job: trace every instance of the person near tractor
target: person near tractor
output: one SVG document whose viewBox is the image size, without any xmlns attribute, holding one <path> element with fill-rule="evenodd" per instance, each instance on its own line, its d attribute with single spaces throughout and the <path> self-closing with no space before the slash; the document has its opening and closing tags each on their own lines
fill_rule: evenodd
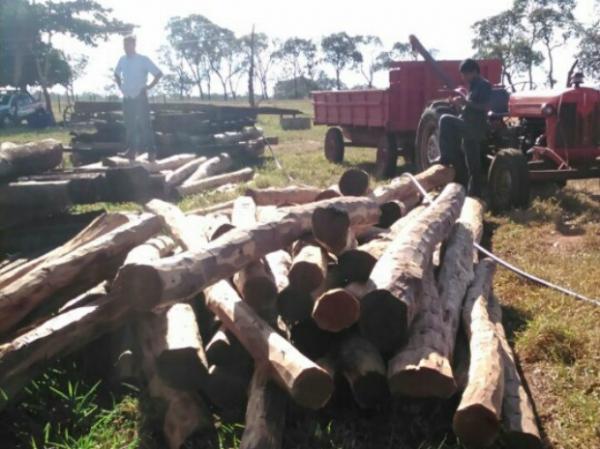
<svg viewBox="0 0 600 449">
<path fill-rule="evenodd" d="M 149 161 L 153 162 L 156 157 L 156 149 L 153 130 L 150 115 L 150 109 L 147 94 L 159 81 L 163 75 L 160 69 L 146 56 L 136 53 L 136 37 L 131 35 L 123 38 L 123 45 L 125 53 L 119 60 L 114 72 L 115 81 L 123 95 L 123 112 L 126 131 L 126 151 L 124 155 L 131 160 L 135 159 L 137 153 L 147 151 Z M 147 85 L 148 74 L 154 75 L 152 81 Z"/>
<path fill-rule="evenodd" d="M 453 166 L 456 171 L 456 181 L 465 186 L 470 196 L 482 197 L 481 160 L 480 148 L 486 134 L 487 118 L 492 91 L 491 83 L 481 76 L 478 63 L 472 59 L 466 59 L 461 63 L 459 68 L 462 80 L 468 88 L 467 96 L 456 96 L 451 99 L 451 103 L 461 111 L 459 116 L 444 113 L 440 118 L 439 129 L 440 163 L 449 166 Z"/>
</svg>

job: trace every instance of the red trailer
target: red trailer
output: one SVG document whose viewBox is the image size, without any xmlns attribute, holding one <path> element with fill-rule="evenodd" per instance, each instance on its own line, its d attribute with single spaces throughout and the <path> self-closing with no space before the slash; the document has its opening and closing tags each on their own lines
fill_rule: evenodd
<svg viewBox="0 0 600 449">
<path fill-rule="evenodd" d="M 433 100 L 443 97 L 444 87 L 460 85 L 459 61 L 437 61 L 437 67 L 426 61 L 402 61 L 393 63 L 389 73 L 389 88 L 380 90 L 318 91 L 312 93 L 314 112 L 314 123 L 329 126 L 325 139 L 325 157 L 332 162 L 342 162 L 344 155 L 344 148 L 348 146 L 377 147 L 376 166 L 376 175 L 380 177 L 393 176 L 395 169 L 398 155 L 402 155 L 405 161 L 413 163 L 418 167 L 427 166 L 433 161 L 423 160 L 428 156 L 420 151 L 415 151 L 415 139 L 423 110 Z M 482 75 L 493 84 L 499 84 L 501 76 L 501 62 L 497 60 L 479 60 Z"/>
</svg>

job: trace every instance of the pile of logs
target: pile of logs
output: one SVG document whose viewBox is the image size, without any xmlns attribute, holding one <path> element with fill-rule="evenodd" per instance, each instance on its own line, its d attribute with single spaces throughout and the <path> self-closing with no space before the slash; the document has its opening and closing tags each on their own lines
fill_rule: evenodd
<svg viewBox="0 0 600 449">
<path fill-rule="evenodd" d="M 251 167 L 234 168 L 238 161 L 228 153 L 217 153 L 213 155 L 201 156 L 191 153 L 183 153 L 149 162 L 145 153 L 132 162 L 120 156 L 107 157 L 100 162 L 73 168 L 62 168 L 63 156 L 63 146 L 57 140 L 48 139 L 21 145 L 5 143 L 0 151 L 0 184 L 0 210 L 0 229 L 56 214 L 75 204 L 88 204 L 100 202 L 145 202 L 152 198 L 172 199 L 250 180 L 255 175 Z"/>
<path fill-rule="evenodd" d="M 541 447 L 535 416 L 502 325 L 500 306 L 492 291 L 494 263 L 479 259 L 473 245 L 482 237 L 483 205 L 466 197 L 462 186 L 452 183 L 453 169 L 436 165 L 415 177 L 428 192 L 440 192 L 433 201 L 424 203 L 415 184 L 405 176 L 371 190 L 367 173 L 354 169 L 344 174 L 339 184 L 325 190 L 308 187 L 253 189 L 229 203 L 186 214 L 170 203 L 157 199 L 145 203 L 145 212 L 138 215 L 112 214 L 101 216 L 65 245 L 24 264 L 3 267 L 0 273 L 0 382 L 2 406 L 11 401 L 48 360 L 64 356 L 107 333 L 129 327 L 139 349 L 134 352 L 148 396 L 165 404 L 162 428 L 169 449 L 180 448 L 191 435 L 212 430 L 214 414 L 233 420 L 246 416 L 240 448 L 280 448 L 290 405 L 313 410 L 327 406 L 333 394 L 349 391 L 359 408 L 374 409 L 396 397 L 440 398 L 461 397 L 451 427 L 466 447 L 487 447 L 495 441 L 503 428 L 511 448 Z M 350 388 L 335 388 L 342 381 Z"/>
<path fill-rule="evenodd" d="M 262 155 L 264 151 L 265 141 L 262 130 L 256 126 L 257 114 L 275 114 L 279 115 L 302 114 L 297 110 L 266 107 L 253 108 L 237 106 L 218 106 L 195 103 L 151 103 L 153 126 L 159 157 L 167 157 L 182 152 L 201 154 L 212 152 L 229 152 L 234 155 L 239 153 L 255 157 Z M 72 132 L 71 148 L 74 165 L 88 164 L 124 151 L 125 131 L 121 112 L 122 106 L 117 102 L 76 102 L 70 125 L 78 129 Z M 87 124 L 88 130 L 81 130 L 83 123 Z M 88 129 L 93 127 L 93 133 Z"/>
</svg>

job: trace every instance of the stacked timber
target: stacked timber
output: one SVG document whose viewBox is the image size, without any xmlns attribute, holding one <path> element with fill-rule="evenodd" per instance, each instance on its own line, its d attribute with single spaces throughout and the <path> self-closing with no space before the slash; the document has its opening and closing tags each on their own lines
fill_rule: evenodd
<svg viewBox="0 0 600 449">
<path fill-rule="evenodd" d="M 359 409 L 380 410 L 393 398 L 454 399 L 453 420 L 446 423 L 466 447 L 489 447 L 504 430 L 513 447 L 540 447 L 540 437 L 532 407 L 502 325 L 500 307 L 492 291 L 494 264 L 489 260 L 478 261 L 474 243 L 480 241 L 483 225 L 483 204 L 466 196 L 462 187 L 451 182 L 453 169 L 435 166 L 415 177 L 434 198 L 424 202 L 419 190 L 409 178 L 398 178 L 371 191 L 368 177 L 356 170 L 350 171 L 319 200 L 322 190 L 305 187 L 255 189 L 221 206 L 186 214 L 173 204 L 157 199 L 145 203 L 145 212 L 136 216 L 104 215 L 62 247 L 36 259 L 0 270 L 0 334 L 0 387 L 5 393 L 2 406 L 15 397 L 46 361 L 79 350 L 102 335 L 130 326 L 137 341 L 135 359 L 140 361 L 142 383 L 151 401 L 160 404 L 160 426 L 169 449 L 184 448 L 192 436 L 211 435 L 215 413 L 223 421 L 245 419 L 241 448 L 280 449 L 287 422 L 304 409 L 314 411 L 328 406 L 330 417 L 338 397 L 353 401 Z M 180 166 L 199 183 L 213 176 L 215 167 L 227 165 L 227 156 L 215 160 L 190 158 Z M 393 211 L 381 226 L 384 210 Z M 467 336 L 460 340 L 459 326 Z"/>
</svg>

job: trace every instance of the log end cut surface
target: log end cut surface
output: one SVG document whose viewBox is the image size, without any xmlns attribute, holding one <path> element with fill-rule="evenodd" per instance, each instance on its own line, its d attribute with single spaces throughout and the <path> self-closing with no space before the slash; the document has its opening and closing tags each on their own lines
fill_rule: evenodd
<svg viewBox="0 0 600 449">
<path fill-rule="evenodd" d="M 319 207 L 314 212 L 312 218 L 312 225 L 313 233 L 316 239 L 323 244 L 334 253 L 342 251 L 346 246 L 348 239 L 348 234 L 350 227 L 350 220 L 346 212 L 335 207 Z"/>
<path fill-rule="evenodd" d="M 298 404 L 311 409 L 318 409 L 324 406 L 332 395 L 334 386 L 332 377 L 326 371 L 319 367 L 315 366 L 304 370 L 295 380 L 292 390 L 292 395 L 294 399 Z"/>
<path fill-rule="evenodd" d="M 361 282 L 366 282 L 377 261 L 377 259 L 367 252 L 358 248 L 345 251 L 338 259 L 338 265 L 344 278 L 352 281 Z"/>
<path fill-rule="evenodd" d="M 134 263 L 123 266 L 120 270 L 114 284 L 114 289 L 119 291 L 131 300 L 139 299 L 143 303 L 138 305 L 134 303 L 132 306 L 136 309 L 139 305 L 140 310 L 148 310 L 150 304 L 154 305 L 160 302 L 163 289 L 162 281 L 152 266 Z"/>
<path fill-rule="evenodd" d="M 358 321 L 360 313 L 360 304 L 357 298 L 349 292 L 343 289 L 339 288 L 324 292 L 316 301 L 312 312 L 312 316 L 314 320 L 321 329 L 332 332 L 338 332 L 351 326 Z"/>
<path fill-rule="evenodd" d="M 496 415 L 487 408 L 479 404 L 475 404 L 471 406 L 458 411 L 455 415 L 453 421 L 453 428 L 456 434 L 461 436 L 461 442 L 468 447 L 488 447 L 495 441 L 500 429 L 500 425 Z"/>
<path fill-rule="evenodd" d="M 338 186 L 341 193 L 345 196 L 361 196 L 366 194 L 369 188 L 369 176 L 366 171 L 356 168 L 352 168 L 345 171 L 340 178 Z"/>
</svg>

